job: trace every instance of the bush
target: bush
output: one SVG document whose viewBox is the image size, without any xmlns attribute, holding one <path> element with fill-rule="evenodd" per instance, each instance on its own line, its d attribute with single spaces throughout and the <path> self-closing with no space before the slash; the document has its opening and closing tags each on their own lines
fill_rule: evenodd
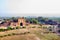
<svg viewBox="0 0 60 40">
<path fill-rule="evenodd" d="M 42 27 L 45 29 L 47 29 L 47 27 Z"/>
<path fill-rule="evenodd" d="M 9 30 L 7 29 L 0 29 L 0 32 Z"/>
<path fill-rule="evenodd" d="M 43 27 L 39 27 L 37 28 L 41 28 Z"/>
<path fill-rule="evenodd" d="M 4 35 L 5 38 L 7 35 Z"/>
<path fill-rule="evenodd" d="M 17 35 L 14 33 L 12 33 L 12 35 Z"/>
<path fill-rule="evenodd" d="M 5 31 L 5 29 L 0 29 L 0 33 L 2 31 Z"/>
<path fill-rule="evenodd" d="M 7 30 L 13 30 L 13 28 L 9 27 L 7 27 Z"/>
<path fill-rule="evenodd" d="M 4 31 L 7 31 L 7 29 L 4 29 Z"/>
<path fill-rule="evenodd" d="M 35 26 L 31 27 L 34 28 L 35 28 Z"/>
<path fill-rule="evenodd" d="M 11 36 L 11 34 L 8 34 L 8 36 Z"/>
<path fill-rule="evenodd" d="M 21 27 L 16 27 L 16 29 L 19 29 Z"/>
<path fill-rule="evenodd" d="M 23 27 L 21 28 L 25 28 L 27 27 Z"/>
<path fill-rule="evenodd" d="M 26 32 L 29 33 L 31 32 Z"/>
<path fill-rule="evenodd" d="M 2 36 L 0 36 L 0 37 L 4 37 Z"/>
</svg>

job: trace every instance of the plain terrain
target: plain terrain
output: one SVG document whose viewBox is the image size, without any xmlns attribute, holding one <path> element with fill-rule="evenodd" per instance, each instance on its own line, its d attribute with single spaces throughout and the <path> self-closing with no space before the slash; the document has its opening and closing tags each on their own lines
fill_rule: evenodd
<svg viewBox="0 0 60 40">
<path fill-rule="evenodd" d="M 22 29 L 12 30 L 4 32 L 0 32 L 0 35 L 3 35 L 15 33 L 19 35 L 12 35 L 4 37 L 0 37 L 0 40 L 60 40 L 59 36 L 58 36 L 54 33 L 44 33 L 48 30 L 44 30 L 43 28 L 43 30 L 39 28 L 32 28 L 28 29 Z M 19 34 L 22 33 L 24 34 Z M 30 33 L 27 33 L 28 32 Z"/>
</svg>

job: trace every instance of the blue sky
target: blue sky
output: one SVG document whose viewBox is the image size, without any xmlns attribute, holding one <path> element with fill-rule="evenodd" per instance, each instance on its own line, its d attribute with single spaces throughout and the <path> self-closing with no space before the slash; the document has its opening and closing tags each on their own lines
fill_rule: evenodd
<svg viewBox="0 0 60 40">
<path fill-rule="evenodd" d="M 60 0 L 0 0 L 0 16 L 38 16 L 51 17 L 60 17 Z"/>
<path fill-rule="evenodd" d="M 0 0 L 0 16 L 5 16 L 5 14 L 8 14 L 4 12 L 7 10 L 6 9 L 6 1 L 4 0 Z"/>
</svg>

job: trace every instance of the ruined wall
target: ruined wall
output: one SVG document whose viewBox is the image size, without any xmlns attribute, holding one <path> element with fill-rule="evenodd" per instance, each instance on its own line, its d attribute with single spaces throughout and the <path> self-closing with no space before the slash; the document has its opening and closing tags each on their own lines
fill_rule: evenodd
<svg viewBox="0 0 60 40">
<path fill-rule="evenodd" d="M 21 26 L 21 22 L 23 27 L 24 26 L 26 25 L 26 20 L 23 18 L 19 18 L 18 20 L 18 24 L 16 25 Z"/>
</svg>

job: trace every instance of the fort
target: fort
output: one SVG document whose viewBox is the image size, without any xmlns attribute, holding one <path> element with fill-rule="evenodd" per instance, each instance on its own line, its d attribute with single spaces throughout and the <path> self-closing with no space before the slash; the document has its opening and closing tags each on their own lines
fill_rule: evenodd
<svg viewBox="0 0 60 40">
<path fill-rule="evenodd" d="M 15 22 L 16 21 L 7 20 L 4 22 L 0 23 L 0 27 L 7 27 L 9 26 L 14 27 L 18 27 L 16 26 L 22 27 L 28 25 L 30 23 L 27 23 L 25 18 L 21 17 L 23 18 L 17 18 L 19 19 Z"/>
<path fill-rule="evenodd" d="M 11 27 L 16 26 L 26 26 L 26 24 L 27 24 L 25 19 L 23 18 L 18 18 L 18 21 L 16 22 L 11 22 L 10 26 L 13 26 Z"/>
</svg>

